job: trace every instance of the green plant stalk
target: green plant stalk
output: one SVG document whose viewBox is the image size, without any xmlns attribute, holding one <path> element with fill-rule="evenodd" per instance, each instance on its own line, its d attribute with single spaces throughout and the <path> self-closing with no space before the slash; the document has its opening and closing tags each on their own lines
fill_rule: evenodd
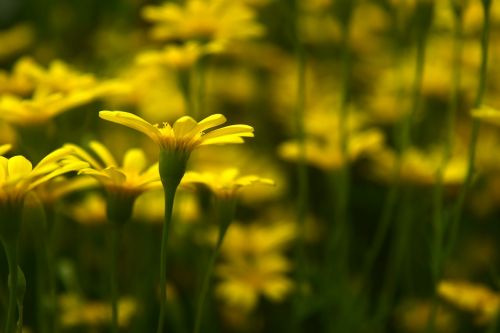
<svg viewBox="0 0 500 333">
<path fill-rule="evenodd" d="M 14 318 L 16 310 L 17 301 L 17 297 L 18 261 L 18 251 L 17 240 L 4 240 L 3 243 L 8 263 L 9 271 L 8 283 L 9 287 L 9 300 L 8 307 L 7 316 L 5 324 L 5 333 L 14 332 Z"/>
<path fill-rule="evenodd" d="M 110 281 L 111 303 L 111 329 L 112 333 L 118 333 L 118 318 L 119 314 L 118 303 L 118 297 L 117 274 L 117 267 L 119 247 L 121 232 L 121 225 L 112 223 L 111 228 L 110 256 L 109 273 Z"/>
<path fill-rule="evenodd" d="M 444 200 L 444 172 L 447 164 L 452 155 L 454 140 L 454 133 L 456 114 L 458 107 L 458 102 L 461 78 L 462 46 L 463 22 L 462 8 L 454 10 L 453 52 L 453 68 L 451 80 L 452 88 L 450 98 L 450 102 L 447 114 L 447 134 L 444 144 L 443 158 L 436 174 L 436 184 L 434 188 L 434 207 L 433 222 L 434 234 L 432 248 L 432 275 L 434 288 L 431 311 L 428 322 L 427 329 L 428 333 L 434 332 L 438 305 L 438 297 L 436 289 L 442 274 L 442 266 L 448 254 L 446 251 L 445 237 L 446 227 L 443 214 Z"/>
<path fill-rule="evenodd" d="M 474 118 L 472 121 L 472 129 L 470 138 L 468 152 L 469 150 L 467 173 L 456 204 L 450 228 L 451 228 L 451 238 L 448 253 L 452 249 L 456 240 L 464 204 L 468 189 L 471 185 L 475 169 L 475 163 L 476 149 L 478 138 L 480 124 L 479 120 Z M 474 105 L 475 107 L 479 107 L 482 103 L 486 86 L 488 55 L 489 43 L 488 45 L 490 26 L 490 12 L 491 0 L 482 0 L 484 17 L 484 22 L 481 40 L 481 59 L 479 83 L 478 90 Z"/>
<path fill-rule="evenodd" d="M 174 202 L 175 195 L 178 184 L 164 184 L 165 206 L 164 219 L 164 223 L 162 232 L 162 236 L 160 260 L 160 283 L 159 287 L 160 293 L 160 306 L 157 333 L 162 333 L 164 325 L 165 318 L 166 300 L 166 269 L 167 247 L 168 238 L 172 219 L 173 206 Z"/>
<path fill-rule="evenodd" d="M 396 203 L 397 199 L 400 195 L 401 187 L 401 183 L 400 176 L 404 154 L 411 144 L 411 129 L 416 114 L 420 108 L 421 98 L 421 88 L 423 79 L 425 60 L 425 56 L 427 41 L 427 30 L 423 30 L 417 37 L 416 61 L 414 79 L 412 91 L 412 102 L 409 112 L 403 120 L 401 126 L 401 131 L 399 139 L 399 153 L 396 160 L 394 174 L 395 177 L 393 187 L 390 191 L 387 203 L 391 205 L 388 212 L 383 217 L 388 219 L 383 222 L 382 228 L 388 229 Z M 396 244 L 398 254 L 394 256 L 391 265 L 389 265 L 387 280 L 394 280 L 394 283 L 386 283 L 384 287 L 380 298 L 377 317 L 384 317 L 385 313 L 388 309 L 393 296 L 396 280 L 396 276 L 389 278 L 389 275 L 399 274 L 402 263 L 404 259 L 400 253 L 406 253 L 406 244 L 396 240 Z M 404 218 L 400 223 L 409 223 L 408 217 L 412 214 L 404 213 Z M 403 202 L 404 210 L 410 210 L 410 207 Z M 399 234 L 396 239 L 403 237 Z"/>
<path fill-rule="evenodd" d="M 306 259 L 304 239 L 304 235 L 305 223 L 307 215 L 309 192 L 309 182 L 307 172 L 305 139 L 306 135 L 304 119 L 305 117 L 305 100 L 306 78 L 306 58 L 305 49 L 300 39 L 299 24 L 300 13 L 298 1 L 295 1 L 294 6 L 291 11 L 293 17 L 294 33 L 294 43 L 296 63 L 296 77 L 297 81 L 296 100 L 293 117 L 296 136 L 299 148 L 299 154 L 296 169 L 296 173 L 298 184 L 296 203 L 296 220 L 299 231 L 295 245 L 294 252 L 295 261 L 297 265 L 296 274 L 296 279 L 299 289 L 295 294 L 293 301 L 294 321 L 293 328 L 297 330 L 302 316 L 304 305 L 304 297 L 300 287 L 306 283 Z"/>
<path fill-rule="evenodd" d="M 195 105 L 193 95 L 193 90 L 194 82 L 192 72 L 186 69 L 178 69 L 177 72 L 177 79 L 180 90 L 184 98 L 185 106 L 185 111 L 187 115 L 194 117 L 195 115 Z"/>
<path fill-rule="evenodd" d="M 205 301 L 208 294 L 210 284 L 215 264 L 219 255 L 222 244 L 227 231 L 234 217 L 236 201 L 234 197 L 229 197 L 225 198 L 217 198 L 218 202 L 219 226 L 219 232 L 216 244 L 211 256 L 202 282 L 201 291 L 198 299 L 196 316 L 194 328 L 194 333 L 199 333 L 200 331 L 203 317 Z"/>
</svg>

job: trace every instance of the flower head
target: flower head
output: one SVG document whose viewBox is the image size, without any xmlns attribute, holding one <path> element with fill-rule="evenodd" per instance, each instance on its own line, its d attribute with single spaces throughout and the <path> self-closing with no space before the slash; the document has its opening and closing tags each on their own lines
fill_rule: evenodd
<svg viewBox="0 0 500 333">
<path fill-rule="evenodd" d="M 144 8 L 143 15 L 145 19 L 155 24 L 151 33 L 152 37 L 159 40 L 172 40 L 189 41 L 196 40 L 206 42 L 209 48 L 216 50 L 224 48 L 227 43 L 236 40 L 242 40 L 262 35 L 264 31 L 263 27 L 255 21 L 255 13 L 253 9 L 237 1 L 227 0 L 210 0 L 206 1 L 196 0 L 187 0 L 184 6 L 172 3 L 168 3 L 158 6 L 148 6 Z"/>
<path fill-rule="evenodd" d="M 156 163 L 149 167 L 147 167 L 146 159 L 143 151 L 139 149 L 130 149 L 125 153 L 121 167 L 116 161 L 112 154 L 104 145 L 97 141 L 92 141 L 89 145 L 91 149 L 98 157 L 97 160 L 84 150 L 76 145 L 70 144 L 64 146 L 71 150 L 76 157 L 88 163 L 89 167 L 81 169 L 78 173 L 91 176 L 98 180 L 107 190 L 127 192 L 132 195 L 136 196 L 148 190 L 161 187 L 158 174 L 158 164 Z"/>
<path fill-rule="evenodd" d="M 214 114 L 205 118 L 199 122 L 188 116 L 184 116 L 178 119 L 172 126 L 165 122 L 161 126 L 157 124 L 153 125 L 140 117 L 130 113 L 119 111 L 100 111 L 99 116 L 103 119 L 129 127 L 146 134 L 164 150 L 175 151 L 182 151 L 188 153 L 200 146 L 217 144 L 240 143 L 244 142 L 243 137 L 253 137 L 253 129 L 251 126 L 242 124 L 225 126 L 206 133 L 206 131 L 222 124 L 227 120 L 222 114 Z"/>
<path fill-rule="evenodd" d="M 61 148 L 49 154 L 44 158 L 34 167 L 30 161 L 23 156 L 18 155 L 8 158 L 0 155 L 0 204 L 10 203 L 21 203 L 27 193 L 31 190 L 55 177 L 71 171 L 75 171 L 87 166 L 87 162 L 63 160 L 64 157 L 68 156 L 69 150 L 65 148 Z"/>
<path fill-rule="evenodd" d="M 184 176 L 181 183 L 186 186 L 194 184 L 199 184 L 207 186 L 215 195 L 222 197 L 233 197 L 242 188 L 256 184 L 271 185 L 275 184 L 273 180 L 267 178 L 263 178 L 256 175 L 252 175 L 240 176 L 239 170 L 235 168 L 229 168 L 217 174 L 209 172 L 200 173 L 191 171 L 187 172 Z"/>
</svg>

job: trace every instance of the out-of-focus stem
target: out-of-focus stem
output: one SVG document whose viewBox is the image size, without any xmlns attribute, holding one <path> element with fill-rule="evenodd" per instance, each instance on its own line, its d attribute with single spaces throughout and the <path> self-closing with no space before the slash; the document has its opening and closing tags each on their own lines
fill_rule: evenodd
<svg viewBox="0 0 500 333">
<path fill-rule="evenodd" d="M 219 198 L 218 200 L 219 228 L 219 232 L 217 242 L 210 258 L 209 263 L 204 275 L 202 283 L 200 295 L 198 300 L 196 317 L 194 329 L 194 333 L 199 333 L 200 331 L 203 317 L 205 301 L 208 294 L 211 279 L 216 261 L 219 255 L 222 244 L 227 231 L 234 217 L 235 203 L 234 198 Z"/>
</svg>

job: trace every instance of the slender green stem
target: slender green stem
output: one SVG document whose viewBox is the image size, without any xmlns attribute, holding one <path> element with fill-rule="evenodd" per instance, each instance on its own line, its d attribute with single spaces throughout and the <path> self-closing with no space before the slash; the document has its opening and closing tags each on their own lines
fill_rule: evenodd
<svg viewBox="0 0 500 333">
<path fill-rule="evenodd" d="M 118 303 L 118 297 L 117 274 L 117 268 L 119 247 L 121 232 L 121 225 L 112 222 L 111 229 L 110 256 L 109 272 L 110 282 L 111 304 L 112 313 L 111 320 L 111 331 L 114 333 L 118 333 L 118 318 L 119 314 Z"/>
<path fill-rule="evenodd" d="M 211 279 L 214 267 L 220 252 L 221 247 L 226 233 L 234 217 L 235 201 L 233 198 L 227 198 L 225 199 L 219 199 L 220 201 L 218 205 L 219 209 L 219 232 L 217 242 L 209 261 L 202 283 L 201 290 L 197 305 L 197 310 L 194 328 L 194 333 L 199 333 L 200 331 L 203 317 L 205 300 L 208 294 Z"/>
<path fill-rule="evenodd" d="M 476 148 L 478 139 L 480 123 L 478 119 L 472 119 L 472 129 L 470 138 L 468 152 L 469 150 L 467 173 L 456 204 L 451 226 L 452 230 L 452 238 L 453 244 L 458 232 L 457 229 L 459 226 L 466 196 L 474 175 L 475 167 Z M 488 59 L 490 20 L 490 12 L 491 0 L 482 0 L 484 16 L 484 22 L 481 43 L 481 59 L 479 83 L 478 90 L 474 106 L 479 107 L 482 103 L 485 91 L 486 85 L 487 69 Z"/>
<path fill-rule="evenodd" d="M 290 13 L 293 17 L 294 39 L 294 43 L 296 63 L 296 76 L 297 80 L 296 101 L 294 112 L 294 121 L 295 133 L 299 148 L 299 153 L 296 171 L 298 186 L 297 190 L 298 194 L 296 200 L 296 218 L 298 227 L 300 231 L 295 244 L 294 254 L 296 265 L 296 280 L 299 288 L 293 300 L 293 310 L 295 313 L 293 317 L 296 321 L 291 325 L 294 329 L 298 330 L 300 325 L 297 321 L 300 321 L 305 303 L 303 294 L 300 287 L 306 283 L 306 260 L 304 238 L 303 232 L 305 224 L 308 207 L 309 187 L 309 182 L 307 172 L 305 139 L 306 135 L 304 120 L 305 116 L 305 100 L 306 78 L 306 57 L 304 45 L 301 42 L 298 29 L 300 16 L 299 4 L 296 0 Z"/>
<path fill-rule="evenodd" d="M 204 113 L 205 98 L 206 84 L 206 67 L 208 59 L 206 58 L 201 58 L 194 66 L 193 70 L 194 72 L 194 77 L 190 80 L 196 82 L 196 86 L 194 89 L 194 83 L 192 86 L 191 92 L 193 96 L 191 96 L 192 102 L 193 112 L 193 116 L 196 120 L 196 118 L 203 117 Z"/>
<path fill-rule="evenodd" d="M 9 299 L 7 315 L 5 326 L 5 332 L 10 333 L 15 331 L 14 325 L 15 321 L 14 319 L 16 310 L 17 302 L 17 290 L 18 268 L 18 257 L 17 240 L 13 241 L 9 240 L 3 242 L 7 258 L 9 270 L 9 276 L 8 280 L 9 290 Z"/>
<path fill-rule="evenodd" d="M 448 253 L 446 251 L 446 245 L 444 242 L 446 222 L 443 215 L 444 199 L 444 172 L 452 153 L 454 141 L 454 133 L 456 113 L 458 108 L 458 102 L 461 77 L 462 45 L 462 32 L 463 28 L 462 7 L 453 8 L 454 16 L 453 47 L 453 68 L 451 80 L 451 87 L 450 102 L 447 117 L 447 134 L 445 138 L 443 156 L 441 163 L 436 174 L 436 184 L 434 188 L 434 212 L 433 221 L 434 233 L 432 249 L 432 266 L 433 282 L 434 288 L 431 312 L 427 327 L 427 332 L 430 333 L 434 332 L 438 305 L 437 284 L 438 284 L 442 274 L 441 270 Z M 450 0 L 451 6 L 453 6 L 453 0 Z"/>
<path fill-rule="evenodd" d="M 164 221 L 162 234 L 162 238 L 160 260 L 160 287 L 159 285 L 160 293 L 160 309 L 158 323 L 157 333 L 162 333 L 164 325 L 165 317 L 165 311 L 167 298 L 166 295 L 166 270 L 167 248 L 168 237 L 172 218 L 174 199 L 177 187 L 177 184 L 171 185 L 164 185 L 165 204 Z"/>
</svg>

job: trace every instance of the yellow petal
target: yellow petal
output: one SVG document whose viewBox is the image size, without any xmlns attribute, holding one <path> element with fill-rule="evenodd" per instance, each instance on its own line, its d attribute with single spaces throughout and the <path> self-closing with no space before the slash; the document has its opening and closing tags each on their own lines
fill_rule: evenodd
<svg viewBox="0 0 500 333">
<path fill-rule="evenodd" d="M 221 136 L 230 135 L 236 135 L 240 136 L 253 137 L 253 131 L 254 131 L 253 127 L 252 127 L 248 125 L 231 125 L 225 127 L 214 130 L 203 136 L 204 139 L 209 139 Z"/>
<path fill-rule="evenodd" d="M 0 184 L 1 184 L 7 179 L 8 173 L 8 159 L 2 156 L 0 156 Z"/>
<path fill-rule="evenodd" d="M 175 137 L 180 138 L 184 137 L 187 133 L 188 134 L 198 125 L 196 121 L 192 118 L 188 116 L 183 116 L 176 121 L 173 126 L 173 130 L 175 135 Z"/>
<path fill-rule="evenodd" d="M 73 171 L 77 171 L 83 168 L 84 168 L 88 167 L 88 163 L 79 161 L 77 162 L 69 163 L 59 168 L 29 184 L 28 189 L 29 190 L 30 190 L 36 187 L 41 184 L 46 182 L 51 179 L 66 173 Z"/>
<path fill-rule="evenodd" d="M 107 166 L 119 166 L 110 152 L 104 145 L 97 141 L 91 141 L 89 145 L 90 147 L 99 157 L 105 164 Z"/>
<path fill-rule="evenodd" d="M 0 155 L 4 155 L 7 152 L 12 148 L 12 145 L 10 144 L 3 144 L 5 145 L 0 145 Z"/>
<path fill-rule="evenodd" d="M 77 158 L 81 159 L 86 162 L 89 163 L 92 168 L 101 169 L 103 168 L 102 164 L 100 163 L 84 150 L 78 146 L 73 144 L 67 144 L 62 148 L 65 148 L 70 149 L 73 154 L 76 155 Z"/>
<path fill-rule="evenodd" d="M 143 119 L 133 114 L 127 112 L 117 111 L 99 111 L 99 117 L 106 120 L 134 129 L 143 133 L 150 137 L 154 141 L 159 144 L 159 138 L 161 135 L 159 129 Z"/>
<path fill-rule="evenodd" d="M 28 175 L 32 170 L 32 163 L 23 156 L 19 155 L 13 157 L 8 160 L 8 176 L 10 179 L 22 177 Z"/>
<path fill-rule="evenodd" d="M 213 114 L 200 121 L 196 127 L 193 131 L 195 133 L 199 133 L 204 131 L 207 129 L 215 127 L 220 125 L 226 122 L 226 119 L 224 115 L 220 114 Z"/>
<path fill-rule="evenodd" d="M 123 162 L 123 169 L 125 173 L 129 173 L 135 175 L 139 175 L 144 169 L 146 165 L 146 159 L 144 153 L 141 149 L 129 149 L 125 154 Z"/>
<path fill-rule="evenodd" d="M 199 145 L 201 146 L 205 145 L 209 145 L 230 144 L 235 144 L 244 143 L 244 141 L 240 136 L 230 135 L 229 136 L 225 136 L 213 138 L 207 140 L 203 140 Z"/>
</svg>

